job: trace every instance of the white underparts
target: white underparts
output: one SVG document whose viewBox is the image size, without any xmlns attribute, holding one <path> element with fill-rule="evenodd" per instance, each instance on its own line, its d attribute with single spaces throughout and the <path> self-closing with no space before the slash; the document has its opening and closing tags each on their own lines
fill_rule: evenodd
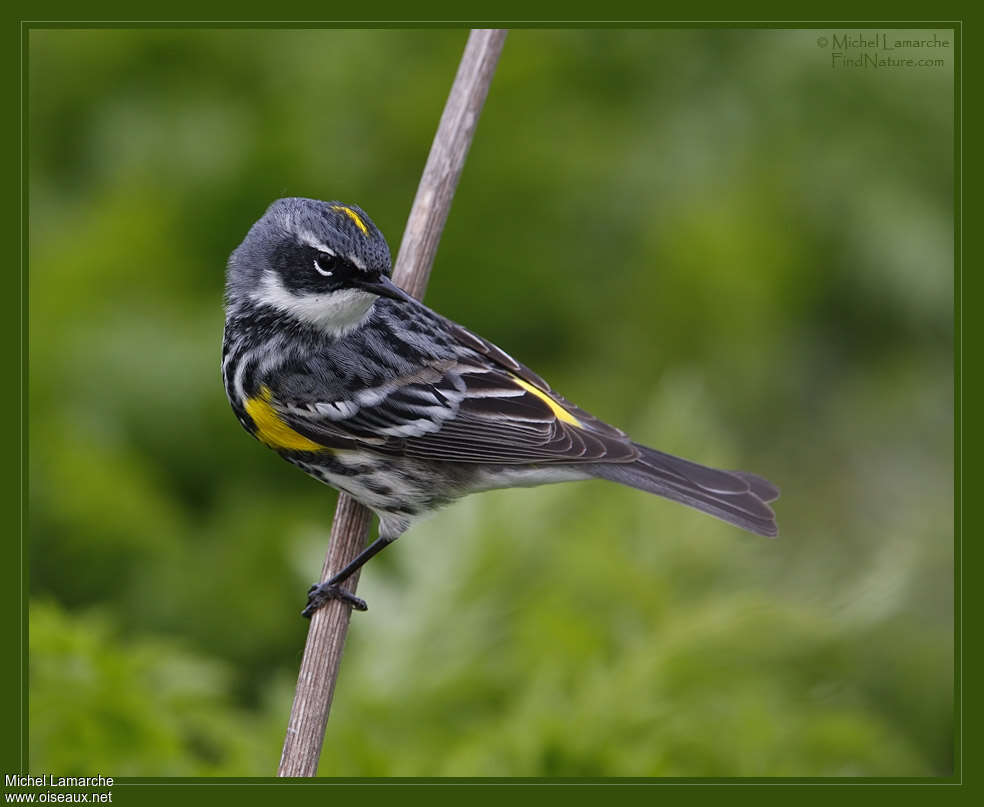
<svg viewBox="0 0 984 807">
<path fill-rule="evenodd" d="M 529 487 L 564 482 L 590 479 L 593 475 L 579 465 L 552 465 L 546 464 L 538 467 L 508 466 L 500 466 L 493 471 L 480 473 L 469 492 L 512 487 Z"/>
<path fill-rule="evenodd" d="M 252 299 L 259 304 L 269 306 L 288 314 L 301 321 L 316 327 L 333 336 L 342 336 L 360 325 L 366 318 L 377 296 L 368 292 L 354 289 L 343 289 L 323 294 L 295 294 L 284 287 L 278 275 L 272 271 L 266 271 L 263 276 L 257 290 L 253 292 Z"/>
</svg>

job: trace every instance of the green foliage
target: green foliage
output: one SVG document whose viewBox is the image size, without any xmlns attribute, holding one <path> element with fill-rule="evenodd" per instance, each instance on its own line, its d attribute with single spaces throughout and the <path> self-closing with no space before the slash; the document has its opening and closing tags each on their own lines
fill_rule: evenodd
<svg viewBox="0 0 984 807">
<path fill-rule="evenodd" d="M 651 445 L 711 464 L 760 471 L 781 486 L 779 541 L 758 540 L 680 506 L 601 482 L 484 494 L 461 502 L 418 526 L 369 566 L 359 587 L 371 610 L 354 616 L 320 769 L 322 775 L 724 776 L 947 775 L 952 767 L 952 70 L 836 71 L 810 31 L 528 31 L 511 32 L 437 257 L 427 302 L 524 359 L 568 397 Z M 306 627 L 298 613 L 323 556 L 335 495 L 246 437 L 228 410 L 218 372 L 224 261 L 250 224 L 279 195 L 335 198 L 363 205 L 396 246 L 464 38 L 463 31 L 32 31 L 30 36 L 30 374 L 31 768 L 116 775 L 269 775 L 275 767 Z"/>
<path fill-rule="evenodd" d="M 108 614 L 87 612 L 70 616 L 48 601 L 34 601 L 31 611 L 31 758 L 36 768 L 81 774 L 104 762 L 121 776 L 145 775 L 149 770 L 160 776 L 241 775 L 244 770 L 261 771 L 270 764 L 266 748 L 277 740 L 279 727 L 272 720 L 236 708 L 229 694 L 233 677 L 230 665 L 188 652 L 178 641 L 153 638 L 124 641 Z"/>
</svg>

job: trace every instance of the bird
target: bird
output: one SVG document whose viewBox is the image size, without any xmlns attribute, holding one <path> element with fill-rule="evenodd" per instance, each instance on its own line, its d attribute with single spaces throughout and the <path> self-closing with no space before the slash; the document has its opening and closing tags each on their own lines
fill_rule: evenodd
<svg viewBox="0 0 984 807">
<path fill-rule="evenodd" d="M 758 474 L 708 467 L 645 446 L 565 399 L 535 372 L 486 339 L 430 309 L 394 284 L 388 243 L 370 217 L 356 204 L 293 197 L 274 200 L 231 254 L 226 271 L 222 374 L 227 397 L 241 425 L 256 439 L 311 476 L 353 497 L 379 516 L 378 538 L 327 581 L 311 586 L 303 615 L 309 617 L 329 600 L 340 600 L 360 611 L 368 606 L 342 584 L 358 569 L 422 517 L 464 495 L 487 490 L 600 478 L 658 495 L 694 508 L 752 533 L 774 538 L 779 532 L 770 502 L 779 496 L 778 488 Z"/>
</svg>

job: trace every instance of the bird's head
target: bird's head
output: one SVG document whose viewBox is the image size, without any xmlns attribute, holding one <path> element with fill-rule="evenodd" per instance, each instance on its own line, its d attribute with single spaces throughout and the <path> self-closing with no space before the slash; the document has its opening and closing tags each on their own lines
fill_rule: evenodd
<svg viewBox="0 0 984 807">
<path fill-rule="evenodd" d="M 377 297 L 409 299 L 390 279 L 391 263 L 389 249 L 384 237 L 369 217 L 354 205 L 300 198 L 286 198 L 275 201 L 254 225 L 229 260 L 226 285 L 227 305 L 241 301 L 272 308 L 331 334 L 341 335 L 364 320 Z"/>
</svg>

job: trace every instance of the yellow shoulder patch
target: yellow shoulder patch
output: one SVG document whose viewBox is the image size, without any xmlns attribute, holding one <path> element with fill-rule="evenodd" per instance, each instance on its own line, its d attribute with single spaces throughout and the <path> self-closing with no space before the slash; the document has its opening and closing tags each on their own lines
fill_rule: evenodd
<svg viewBox="0 0 984 807">
<path fill-rule="evenodd" d="M 565 409 L 544 391 L 540 389 L 532 384 L 517 376 L 511 375 L 516 383 L 529 392 L 542 400 L 550 407 L 554 414 L 559 420 L 578 427 L 582 427 L 581 422 Z"/>
<path fill-rule="evenodd" d="M 357 226 L 364 235 L 368 236 L 368 231 L 367 227 L 358 214 L 349 208 L 344 206 L 332 206 L 332 209 L 338 211 L 345 213 Z"/>
<path fill-rule="evenodd" d="M 244 403 L 245 409 L 256 426 L 256 436 L 264 443 L 274 449 L 311 452 L 329 450 L 294 430 L 283 421 L 271 405 L 272 391 L 265 385 L 261 385 L 259 396 L 247 399 Z"/>
</svg>

